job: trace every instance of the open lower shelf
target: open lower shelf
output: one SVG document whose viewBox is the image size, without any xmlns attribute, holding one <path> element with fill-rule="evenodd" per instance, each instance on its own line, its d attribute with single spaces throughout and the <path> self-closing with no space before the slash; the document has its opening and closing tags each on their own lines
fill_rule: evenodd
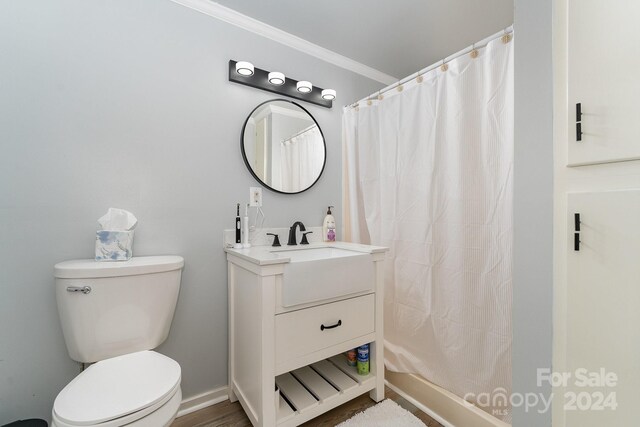
<svg viewBox="0 0 640 427">
<path fill-rule="evenodd" d="M 371 374 L 364 376 L 358 375 L 356 366 L 348 366 L 346 355 L 340 354 L 326 359 L 281 375 L 275 378 L 277 389 L 276 396 L 278 400 L 277 413 L 277 424 L 284 426 L 294 426 L 306 421 L 374 388 L 375 384 L 375 376 Z"/>
</svg>

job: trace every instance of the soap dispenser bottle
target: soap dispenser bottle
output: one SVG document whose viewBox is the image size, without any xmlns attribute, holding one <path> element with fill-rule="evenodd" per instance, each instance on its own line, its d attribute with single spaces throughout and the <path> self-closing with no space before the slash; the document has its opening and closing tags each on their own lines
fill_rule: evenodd
<svg viewBox="0 0 640 427">
<path fill-rule="evenodd" d="M 334 206 L 328 206 L 327 214 L 324 219 L 323 226 L 323 240 L 326 242 L 336 242 L 336 224 L 335 219 L 332 214 L 331 209 Z"/>
</svg>

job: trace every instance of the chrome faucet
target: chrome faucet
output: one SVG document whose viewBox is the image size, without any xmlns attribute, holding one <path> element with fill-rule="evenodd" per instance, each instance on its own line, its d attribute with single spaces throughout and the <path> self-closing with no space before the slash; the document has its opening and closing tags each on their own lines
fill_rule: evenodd
<svg viewBox="0 0 640 427">
<path fill-rule="evenodd" d="M 290 228 L 289 232 L 289 236 L 287 245 L 297 245 L 296 240 L 296 228 L 299 226 L 300 231 L 306 231 L 306 229 L 303 223 L 299 221 L 296 221 Z"/>
</svg>

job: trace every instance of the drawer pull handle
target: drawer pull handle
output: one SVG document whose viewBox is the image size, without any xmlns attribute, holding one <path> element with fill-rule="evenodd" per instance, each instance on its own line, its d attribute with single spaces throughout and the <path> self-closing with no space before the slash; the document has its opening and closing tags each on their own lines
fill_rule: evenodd
<svg viewBox="0 0 640 427">
<path fill-rule="evenodd" d="M 342 325 L 342 321 L 341 320 L 337 320 L 339 321 L 335 324 L 330 326 L 325 326 L 323 323 L 320 328 L 322 332 L 323 331 L 326 329 L 332 329 Z"/>
</svg>

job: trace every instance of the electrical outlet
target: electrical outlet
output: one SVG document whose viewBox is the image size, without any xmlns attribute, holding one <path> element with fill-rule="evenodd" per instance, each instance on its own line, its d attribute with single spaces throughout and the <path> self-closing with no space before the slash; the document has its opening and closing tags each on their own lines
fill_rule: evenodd
<svg viewBox="0 0 640 427">
<path fill-rule="evenodd" d="M 250 187 L 250 195 L 249 199 L 251 208 L 252 207 L 261 207 L 262 205 L 262 188 L 260 187 Z"/>
</svg>

